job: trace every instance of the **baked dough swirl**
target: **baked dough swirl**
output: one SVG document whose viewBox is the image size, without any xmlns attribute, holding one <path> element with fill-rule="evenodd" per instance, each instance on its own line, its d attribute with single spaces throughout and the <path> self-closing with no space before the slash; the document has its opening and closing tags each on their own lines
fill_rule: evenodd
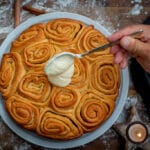
<svg viewBox="0 0 150 150">
<path fill-rule="evenodd" d="M 37 132 L 41 135 L 51 138 L 57 139 L 66 140 L 74 138 L 81 136 L 82 132 L 82 129 L 74 122 L 68 118 L 51 112 L 49 109 L 45 109 L 47 110 L 44 110 L 40 117 L 39 122 L 37 128 Z"/>
<path fill-rule="evenodd" d="M 25 72 L 20 55 L 16 53 L 12 53 L 14 52 L 6 54 L 3 57 L 0 70 L 0 91 L 1 91 L 4 98 L 6 99 L 15 93 L 15 92 L 20 81 L 23 76 L 24 76 Z"/>
<path fill-rule="evenodd" d="M 97 90 L 103 94 L 101 95 L 106 95 L 110 98 L 114 100 L 116 100 L 116 96 L 117 96 L 119 91 L 118 91 L 120 84 L 120 73 L 118 69 L 118 65 L 116 64 L 114 64 L 113 55 L 107 55 L 99 57 L 99 60 L 95 61 L 92 65 L 92 70 L 91 74 L 93 72 L 91 79 L 91 84 L 93 88 L 93 89 Z"/>
<path fill-rule="evenodd" d="M 81 52 L 85 52 L 97 47 L 101 46 L 102 45 L 108 43 L 108 41 L 104 35 L 99 31 L 93 28 L 95 27 L 91 26 L 93 25 L 86 27 L 83 32 L 81 37 L 78 41 L 78 48 Z M 107 50 L 97 52 L 86 56 L 86 57 L 88 60 L 93 62 L 95 59 L 99 59 L 99 55 L 100 56 L 104 54 L 108 54 L 109 53 L 109 49 L 105 49 Z"/>
<path fill-rule="evenodd" d="M 72 86 L 73 88 L 80 89 L 81 91 L 82 87 L 84 91 L 85 86 L 88 85 L 88 80 L 90 75 L 88 71 L 90 70 L 89 68 L 89 64 L 87 60 L 83 58 L 81 59 L 75 59 L 74 65 L 75 67 L 74 66 L 75 70 L 74 68 L 74 74 L 72 78 L 72 80 L 70 84 L 70 86 Z"/>
<path fill-rule="evenodd" d="M 111 114 L 114 107 L 114 101 L 106 101 L 100 97 L 98 92 L 90 90 L 90 91 L 85 92 L 82 97 L 81 96 L 80 102 L 76 108 L 76 115 L 77 119 L 80 123 L 85 132 L 89 131 L 88 132 L 94 129 L 99 125 Z"/>
<path fill-rule="evenodd" d="M 56 112 L 66 115 L 64 114 L 69 115 L 71 115 L 74 110 L 74 108 L 76 104 L 79 99 L 80 93 L 72 88 L 68 86 L 68 87 L 63 88 L 53 87 L 51 95 L 50 104 L 50 106 L 54 109 L 52 110 L 58 111 Z"/>
<path fill-rule="evenodd" d="M 34 129 L 36 128 L 39 116 L 39 109 L 30 103 L 29 103 L 24 99 L 16 95 L 14 95 L 7 99 L 6 103 L 6 107 L 8 111 L 16 122 L 25 128 L 32 130 L 36 130 Z"/>
<path fill-rule="evenodd" d="M 45 27 L 44 30 L 47 38 L 49 39 L 50 43 L 51 43 L 63 46 L 72 44 L 77 41 L 80 36 L 82 32 L 85 27 L 85 26 L 86 25 L 81 22 L 76 20 L 64 18 L 65 19 L 56 19 L 53 21 L 48 22 Z"/>
<path fill-rule="evenodd" d="M 41 104 L 41 105 L 45 103 L 49 100 L 49 96 L 51 92 L 51 85 L 48 81 L 47 77 L 46 76 L 43 72 L 35 72 L 33 73 L 29 73 L 24 76 L 21 81 L 18 87 L 19 94 L 23 96 L 21 97 L 25 97 L 28 98 L 31 102 L 37 104 Z"/>
<path fill-rule="evenodd" d="M 24 49 L 23 54 L 25 64 L 29 67 L 31 67 L 35 68 L 39 70 L 43 70 L 45 63 L 56 54 L 60 52 L 61 52 L 61 50 L 55 46 L 54 46 L 47 41 L 49 40 L 44 39 L 44 40 L 37 42 L 34 43 L 29 45 L 29 46 Z"/>
<path fill-rule="evenodd" d="M 43 30 L 44 24 L 36 24 L 38 25 L 34 25 L 27 29 L 22 33 L 20 35 L 12 44 L 11 52 L 12 51 L 21 53 L 24 49 L 24 48 L 28 46 L 33 42 L 42 41 L 40 40 L 45 39 L 45 36 Z"/>
</svg>

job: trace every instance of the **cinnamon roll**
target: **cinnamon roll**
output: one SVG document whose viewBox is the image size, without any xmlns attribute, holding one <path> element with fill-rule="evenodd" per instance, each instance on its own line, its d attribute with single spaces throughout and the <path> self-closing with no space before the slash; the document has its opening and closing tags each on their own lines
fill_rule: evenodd
<svg viewBox="0 0 150 150">
<path fill-rule="evenodd" d="M 56 44 L 61 46 L 70 45 L 76 42 L 79 38 L 82 32 L 85 27 L 85 26 L 86 25 L 81 22 L 76 20 L 64 18 L 62 19 L 56 19 L 47 23 L 44 29 L 44 31 L 46 35 L 46 36 L 49 40 L 50 43 Z"/>
<path fill-rule="evenodd" d="M 74 74 L 71 81 L 70 86 L 72 86 L 72 88 L 80 89 L 80 91 L 83 90 L 85 90 L 86 86 L 86 84 L 87 86 L 89 81 L 88 80 L 90 77 L 90 72 L 89 74 L 90 68 L 88 61 L 84 58 L 81 59 L 75 59 L 74 64 Z"/>
<path fill-rule="evenodd" d="M 53 87 L 51 94 L 50 105 L 51 108 L 56 111 L 63 114 L 71 115 L 74 110 L 74 106 L 75 107 L 77 102 L 79 99 L 80 94 L 79 91 L 72 89 L 74 88 L 67 87 L 63 88 Z"/>
<path fill-rule="evenodd" d="M 81 38 L 78 40 L 77 45 L 80 52 L 85 52 L 97 47 L 98 47 L 104 44 L 108 43 L 108 41 L 104 35 L 99 31 L 93 28 L 95 27 L 91 26 L 93 25 L 86 27 L 82 33 Z M 88 60 L 93 62 L 95 59 L 99 59 L 99 56 L 106 54 L 109 54 L 109 49 L 105 49 L 107 50 L 96 52 L 94 53 L 86 56 L 86 57 Z"/>
<path fill-rule="evenodd" d="M 46 38 L 45 37 L 43 30 L 44 24 L 36 24 L 38 25 L 34 25 L 29 28 L 22 33 L 20 35 L 16 40 L 12 43 L 11 52 L 17 52 L 21 53 L 24 49 L 26 47 L 35 42 L 40 41 Z"/>
<path fill-rule="evenodd" d="M 29 103 L 24 99 L 16 95 L 12 95 L 14 96 L 9 97 L 6 102 L 6 107 L 8 111 L 14 120 L 19 124 L 25 128 L 29 129 L 30 130 L 35 130 L 35 128 L 36 128 L 39 116 L 39 109 L 35 106 L 30 103 Z"/>
<path fill-rule="evenodd" d="M 13 52 L 12 53 L 4 54 L 4 57 L 3 55 L 0 71 L 0 91 L 1 91 L 4 98 L 6 99 L 15 93 L 16 90 L 21 79 L 25 74 L 26 73 L 24 69 L 24 65 L 23 67 L 21 56 L 17 53 Z"/>
<path fill-rule="evenodd" d="M 36 72 L 32 73 L 29 73 L 24 76 L 20 82 L 18 86 L 18 93 L 23 97 L 28 98 L 31 102 L 36 104 L 39 105 L 37 104 L 42 104 L 46 103 L 49 99 L 49 96 L 51 92 L 51 85 L 48 81 L 47 77 L 46 76 L 43 72 Z"/>
<path fill-rule="evenodd" d="M 89 90 L 91 91 L 86 91 L 81 98 L 79 103 L 76 108 L 76 115 L 77 119 L 80 123 L 84 131 L 87 132 L 94 130 L 98 126 L 109 116 L 114 108 L 114 101 L 106 101 L 106 102 L 98 95 L 101 94 L 95 91 Z"/>
<path fill-rule="evenodd" d="M 44 39 L 44 40 L 36 42 L 35 42 L 31 44 L 27 47 L 25 48 L 23 52 L 23 56 L 25 64 L 29 67 L 35 68 L 39 70 L 43 71 L 44 66 L 46 62 L 56 54 L 60 52 L 61 52 L 61 48 L 60 50 L 57 46 L 54 46 L 47 41 L 49 40 Z"/>
<path fill-rule="evenodd" d="M 63 116 L 64 115 L 59 115 L 51 112 L 49 109 L 44 109 L 42 113 L 39 120 L 38 125 L 36 131 L 37 129 L 38 134 L 51 138 L 56 139 L 67 140 L 71 139 L 76 138 L 82 135 L 82 129 L 74 122 L 68 118 Z"/>
<path fill-rule="evenodd" d="M 92 65 L 92 70 L 91 75 L 92 73 L 91 80 L 91 85 L 93 89 L 97 90 L 103 94 L 101 95 L 106 95 L 114 100 L 116 100 L 116 96 L 118 95 L 120 83 L 120 72 L 118 68 L 119 67 L 116 63 L 115 65 L 114 62 L 113 55 L 107 55 L 99 57 L 99 60 L 95 61 Z"/>
</svg>

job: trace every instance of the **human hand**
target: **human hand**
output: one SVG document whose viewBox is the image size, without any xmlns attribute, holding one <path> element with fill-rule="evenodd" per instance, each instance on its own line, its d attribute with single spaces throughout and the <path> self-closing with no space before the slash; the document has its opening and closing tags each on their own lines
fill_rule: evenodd
<svg viewBox="0 0 150 150">
<path fill-rule="evenodd" d="M 150 72 L 150 25 L 144 25 L 140 24 L 142 25 L 135 25 L 129 26 L 120 30 L 113 34 L 107 39 L 111 42 L 121 39 L 120 44 L 116 45 L 111 48 L 110 52 L 114 54 L 115 58 L 114 61 L 119 64 L 121 68 L 125 68 L 127 65 L 129 56 L 135 57 L 137 61 L 145 70 L 145 71 Z M 143 33 L 136 39 L 135 39 L 131 37 L 125 35 L 127 35 L 140 29 L 143 29 Z"/>
</svg>

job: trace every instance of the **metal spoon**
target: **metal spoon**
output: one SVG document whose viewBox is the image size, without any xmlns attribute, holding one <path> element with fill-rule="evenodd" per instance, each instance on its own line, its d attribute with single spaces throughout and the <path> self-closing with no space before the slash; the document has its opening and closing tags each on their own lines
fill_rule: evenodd
<svg viewBox="0 0 150 150">
<path fill-rule="evenodd" d="M 119 38 L 119 40 L 105 44 L 101 46 L 88 51 L 80 54 L 76 54 L 69 52 L 63 52 L 59 54 L 54 56 L 49 62 L 49 64 L 54 61 L 54 60 L 64 56 L 69 56 L 75 58 L 81 58 L 85 56 L 98 51 L 105 50 L 105 49 L 114 45 L 119 44 L 120 40 Z M 140 29 L 136 31 L 126 36 L 134 37 L 132 38 L 137 38 L 143 31 L 144 30 Z"/>
</svg>

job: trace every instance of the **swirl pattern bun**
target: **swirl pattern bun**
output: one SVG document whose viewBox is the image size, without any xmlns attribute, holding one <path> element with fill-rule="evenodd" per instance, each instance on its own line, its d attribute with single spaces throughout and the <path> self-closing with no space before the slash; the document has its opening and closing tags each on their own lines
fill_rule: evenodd
<svg viewBox="0 0 150 150">
<path fill-rule="evenodd" d="M 27 101 L 23 99 L 23 98 L 16 95 L 12 95 L 14 96 L 9 97 L 6 102 L 6 106 L 8 111 L 16 122 L 23 126 L 23 127 L 31 130 L 35 130 L 36 126 L 38 122 L 39 113 L 39 109 L 35 106 L 30 103 L 26 102 Z"/>
<path fill-rule="evenodd" d="M 92 63 L 92 67 L 93 69 L 91 73 L 94 72 L 93 78 L 91 80 L 91 85 L 93 89 L 95 89 L 100 92 L 107 97 L 111 97 L 111 99 L 116 100 L 116 96 L 117 96 L 119 91 L 118 90 L 118 86 L 119 86 L 117 81 L 121 80 L 120 79 L 118 67 L 113 62 L 113 56 L 111 55 L 107 55 L 104 58 L 103 56 L 99 57 L 99 59 Z"/>
<path fill-rule="evenodd" d="M 77 138 L 89 132 L 91 132 L 97 128 L 110 117 L 115 108 L 115 103 L 119 93 L 120 81 L 120 73 L 119 66 L 113 63 L 113 55 L 109 53 L 109 49 L 89 55 L 83 58 L 74 60 L 74 73 L 70 84 L 65 87 L 58 87 L 49 82 L 47 76 L 44 71 L 44 68 L 48 60 L 57 54 L 65 51 L 67 52 L 80 53 L 85 52 L 108 42 L 105 36 L 91 25 L 87 25 L 80 21 L 72 19 L 62 18 L 52 20 L 46 23 L 41 23 L 33 25 L 20 34 L 12 43 L 9 53 L 3 55 L 0 68 L 0 91 L 2 94 L 6 107 L 6 109 L 15 122 L 24 128 L 42 136 L 52 139 L 63 140 L 67 140 Z"/>
<path fill-rule="evenodd" d="M 81 127 L 76 124 L 71 120 L 69 118 L 62 115 L 56 114 L 51 111 L 47 109 L 42 111 L 44 112 L 41 115 L 37 129 L 37 133 L 39 133 L 41 135 L 51 138 L 57 139 L 61 139 L 66 140 L 78 137 L 82 135 L 83 134 L 82 131 Z"/>
<path fill-rule="evenodd" d="M 80 123 L 82 127 L 85 131 L 90 131 L 94 129 L 106 119 L 111 114 L 113 109 L 114 109 L 114 101 L 110 100 L 111 101 L 108 101 L 103 98 L 99 96 L 100 94 L 99 92 L 90 90 L 91 91 L 86 91 L 82 96 L 78 105 L 76 109 L 76 116 Z"/>
<path fill-rule="evenodd" d="M 10 96 L 14 94 L 22 77 L 25 75 L 25 70 L 22 63 L 21 56 L 17 53 L 11 52 L 13 53 L 4 54 L 3 58 L 2 59 L 0 74 L 0 91 L 1 91 L 4 98 L 5 99 L 9 98 Z"/>
<path fill-rule="evenodd" d="M 23 52 L 22 55 L 24 57 L 24 61 L 25 63 L 28 67 L 32 67 L 36 69 L 36 70 L 41 69 L 43 68 L 45 64 L 49 59 L 49 58 L 54 56 L 56 54 L 60 52 L 59 50 L 60 49 L 55 46 L 49 44 L 48 40 L 41 40 L 43 41 L 39 41 L 32 44 L 26 47 Z"/>
</svg>

